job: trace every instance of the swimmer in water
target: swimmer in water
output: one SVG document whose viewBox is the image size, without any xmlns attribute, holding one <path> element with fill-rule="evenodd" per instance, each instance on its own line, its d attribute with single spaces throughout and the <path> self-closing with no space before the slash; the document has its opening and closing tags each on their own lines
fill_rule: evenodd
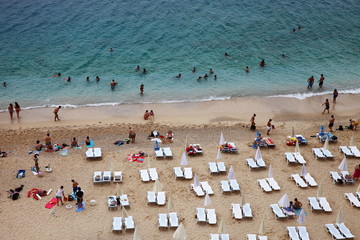
<svg viewBox="0 0 360 240">
<path fill-rule="evenodd" d="M 113 48 L 110 48 L 109 51 L 112 52 L 113 52 Z"/>
<path fill-rule="evenodd" d="M 217 80 L 217 75 L 214 75 L 214 80 Z"/>
<path fill-rule="evenodd" d="M 249 73 L 247 72 L 249 72 L 249 67 L 247 65 L 245 68 L 245 72 Z"/>
<path fill-rule="evenodd" d="M 264 59 L 260 62 L 259 66 L 260 64 L 260 67 L 264 67 L 265 66 L 265 62 Z"/>
<path fill-rule="evenodd" d="M 137 65 L 135 71 L 140 71 L 140 67 L 141 66 Z"/>
<path fill-rule="evenodd" d="M 296 31 L 295 27 L 293 30 L 292 28 L 292 32 L 296 32 Z"/>
<path fill-rule="evenodd" d="M 4 86 L 2 87 L 5 87 L 7 86 L 7 83 L 5 82 L 4 81 L 2 85 Z"/>
<path fill-rule="evenodd" d="M 283 58 L 285 58 L 287 56 L 284 54 L 279 55 Z"/>
<path fill-rule="evenodd" d="M 143 72 L 144 75 L 145 73 L 146 75 L 147 71 L 144 67 Z"/>
<path fill-rule="evenodd" d="M 210 68 L 209 73 L 212 74 L 215 72 L 211 69 L 213 68 Z"/>
<path fill-rule="evenodd" d="M 89 76 L 88 78 L 87 76 L 86 81 L 89 82 L 90 80 Z"/>
<path fill-rule="evenodd" d="M 298 25 L 297 29 L 300 30 L 302 29 L 301 25 Z"/>
<path fill-rule="evenodd" d="M 96 77 L 96 82 L 99 82 L 100 80 L 100 79 L 97 75 Z"/>
<path fill-rule="evenodd" d="M 199 83 L 201 81 L 202 77 L 200 75 L 197 80 Z"/>
<path fill-rule="evenodd" d="M 194 66 L 192 69 L 193 74 L 194 73 L 196 72 L 196 68 Z"/>
<path fill-rule="evenodd" d="M 209 77 L 208 76 L 206 73 L 204 76 L 205 79 Z"/>
<path fill-rule="evenodd" d="M 224 54 L 225 57 L 230 57 L 230 56 L 226 51 Z"/>
<path fill-rule="evenodd" d="M 118 84 L 114 79 L 110 82 L 111 90 L 114 90 L 116 85 Z"/>
<path fill-rule="evenodd" d="M 177 78 L 181 78 L 182 75 L 180 73 L 175 77 Z"/>
<path fill-rule="evenodd" d="M 68 79 L 67 77 L 65 81 L 67 82 L 71 82 L 71 77 L 68 77 Z"/>
</svg>

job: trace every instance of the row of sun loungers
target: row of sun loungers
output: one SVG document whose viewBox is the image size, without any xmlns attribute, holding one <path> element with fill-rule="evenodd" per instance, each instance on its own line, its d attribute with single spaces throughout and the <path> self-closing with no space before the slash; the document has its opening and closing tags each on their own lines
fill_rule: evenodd
<svg viewBox="0 0 360 240">
<path fill-rule="evenodd" d="M 324 148 L 312 148 L 312 150 L 317 159 L 334 158 L 334 155 L 328 150 Z"/>
<path fill-rule="evenodd" d="M 209 165 L 210 174 L 217 173 L 226 173 L 226 167 L 224 162 L 209 162 L 208 167 Z"/>
<path fill-rule="evenodd" d="M 255 161 L 253 158 L 247 158 L 246 160 L 249 167 L 251 169 L 266 168 L 266 164 L 263 159 L 259 159 Z"/>
<path fill-rule="evenodd" d="M 101 148 L 88 148 L 88 149 L 85 154 L 86 154 L 86 158 L 91 158 L 93 159 L 98 158 L 102 158 L 102 155 Z"/>
<path fill-rule="evenodd" d="M 307 164 L 306 163 L 306 162 L 301 154 L 296 152 L 286 152 L 285 155 L 285 159 L 286 159 L 288 164 L 291 163 Z"/>
<path fill-rule="evenodd" d="M 298 174 L 291 174 L 291 179 L 295 181 L 296 185 L 301 188 L 305 188 L 309 186 L 314 187 L 318 185 L 314 179 L 310 174 L 311 173 L 307 173 L 303 178 Z"/>
<path fill-rule="evenodd" d="M 264 192 L 270 192 L 274 190 L 276 191 L 281 189 L 280 187 L 274 178 L 267 178 L 263 179 L 259 179 L 257 180 L 259 184 L 259 185 Z"/>
<path fill-rule="evenodd" d="M 306 227 L 300 226 L 296 227 L 292 226 L 291 227 L 287 227 L 288 233 L 291 240 L 310 240 L 309 235 L 307 231 Z"/>
<path fill-rule="evenodd" d="M 150 169 L 140 170 L 139 171 L 141 179 L 141 181 L 145 182 L 149 182 L 150 180 L 152 181 L 156 181 L 158 178 L 158 174 L 156 168 L 148 168 Z"/>
<path fill-rule="evenodd" d="M 360 202 L 359 197 L 360 199 L 360 193 L 358 192 L 354 193 L 358 196 L 357 197 L 352 193 L 346 193 L 344 194 L 346 199 L 348 199 L 352 206 L 355 207 L 360 207 Z"/>
<path fill-rule="evenodd" d="M 230 239 L 230 235 L 228 234 L 210 234 L 210 240 L 228 240 Z"/>
<path fill-rule="evenodd" d="M 252 211 L 251 207 L 249 203 L 247 203 L 242 206 L 239 204 L 232 204 L 232 214 L 233 218 L 238 219 L 238 220 L 244 218 L 253 218 Z"/>
<path fill-rule="evenodd" d="M 147 194 L 147 203 L 150 204 L 156 203 L 158 205 L 165 205 L 166 203 L 166 193 L 164 192 L 160 192 L 148 191 Z"/>
<path fill-rule="evenodd" d="M 157 150 L 155 150 L 156 159 L 157 158 L 167 158 L 165 157 L 172 158 L 173 156 L 172 152 L 170 148 L 171 147 L 163 147 L 165 148 L 160 148 Z"/>
<path fill-rule="evenodd" d="M 93 182 L 95 183 L 112 182 L 110 181 L 117 182 L 122 182 L 122 172 L 120 171 L 114 171 L 114 174 L 112 178 L 112 172 L 110 171 L 96 171 L 95 173 L 94 171 Z"/>
<path fill-rule="evenodd" d="M 195 192 L 196 196 L 205 196 L 205 193 L 208 193 L 210 195 L 214 194 L 214 193 L 211 187 L 208 183 L 209 182 L 200 182 L 200 185 L 195 187 L 194 184 L 192 184 L 190 185 L 191 189 Z"/>
<path fill-rule="evenodd" d="M 255 234 L 247 234 L 247 240 L 266 240 L 268 239 L 267 236 L 262 236 L 258 235 L 258 236 Z"/>
<path fill-rule="evenodd" d="M 308 202 L 311 208 L 311 211 L 319 211 L 332 212 L 332 207 L 331 209 L 330 205 L 325 197 L 308 197 Z"/>
<path fill-rule="evenodd" d="M 346 155 L 348 157 L 360 157 L 360 153 L 359 149 L 355 146 L 339 146 L 340 151 Z"/>
<path fill-rule="evenodd" d="M 176 180 L 178 178 L 191 179 L 193 178 L 193 174 L 192 169 L 191 167 L 184 167 L 183 169 L 180 167 L 175 167 L 173 168 Z"/>
<path fill-rule="evenodd" d="M 220 185 L 223 193 L 227 193 L 240 191 L 240 187 L 236 179 L 232 179 L 230 180 L 226 180 L 220 181 Z"/>
<path fill-rule="evenodd" d="M 132 216 L 128 216 L 130 217 L 121 218 L 123 217 L 114 217 L 113 220 L 113 231 L 121 231 L 122 233 L 123 228 L 123 224 L 125 228 L 125 231 L 131 229 L 129 230 L 134 230 L 135 228 L 135 224 Z"/>
<path fill-rule="evenodd" d="M 238 153 L 238 151 L 237 147 L 236 147 L 234 142 L 229 142 L 225 144 L 221 146 L 220 146 L 222 154 L 223 153 Z"/>
<path fill-rule="evenodd" d="M 336 223 L 335 225 L 333 224 L 325 224 L 325 227 L 326 231 L 330 233 L 333 240 L 334 239 L 350 239 L 355 238 L 355 237 L 346 226 L 344 223 Z"/>
<path fill-rule="evenodd" d="M 178 227 L 179 225 L 179 220 L 177 214 L 177 212 L 171 212 L 167 214 L 160 213 L 158 216 L 158 226 L 159 228 Z"/>
<path fill-rule="evenodd" d="M 203 222 L 207 222 L 209 224 L 217 224 L 216 214 L 215 209 L 209 209 L 201 208 L 197 208 L 196 210 L 196 214 L 197 222 L 199 223 Z"/>
</svg>

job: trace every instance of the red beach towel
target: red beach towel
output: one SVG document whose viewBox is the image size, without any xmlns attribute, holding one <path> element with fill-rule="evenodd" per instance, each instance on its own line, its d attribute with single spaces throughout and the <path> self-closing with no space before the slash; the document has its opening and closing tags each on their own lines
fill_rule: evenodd
<svg viewBox="0 0 360 240">
<path fill-rule="evenodd" d="M 58 199 L 55 198 L 51 199 L 47 204 L 46 202 L 45 208 L 51 209 L 52 208 L 57 204 L 57 200 Z"/>
</svg>

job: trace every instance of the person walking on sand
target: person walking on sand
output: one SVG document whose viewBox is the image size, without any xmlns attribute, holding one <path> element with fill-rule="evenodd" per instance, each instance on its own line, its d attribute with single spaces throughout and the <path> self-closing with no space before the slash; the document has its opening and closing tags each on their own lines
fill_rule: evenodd
<svg viewBox="0 0 360 240">
<path fill-rule="evenodd" d="M 312 75 L 309 79 L 308 77 L 307 83 L 308 81 L 308 86 L 307 87 L 308 89 L 312 88 L 312 87 L 314 83 L 314 78 Z"/>
<path fill-rule="evenodd" d="M 319 88 L 322 88 L 323 86 L 324 81 L 325 79 L 322 73 L 320 77 L 320 78 L 318 82 L 319 82 Z"/>
<path fill-rule="evenodd" d="M 144 84 L 141 84 L 140 87 L 140 95 L 143 95 L 144 89 Z"/>
<path fill-rule="evenodd" d="M 17 115 L 18 120 L 19 118 L 19 114 L 21 110 L 21 107 L 20 106 L 16 101 L 14 106 L 15 110 L 15 111 Z"/>
<path fill-rule="evenodd" d="M 326 110 L 329 114 L 330 104 L 328 100 L 327 98 L 326 101 L 321 105 L 325 105 L 325 108 L 323 112 L 321 113 L 324 114 Z"/>
<path fill-rule="evenodd" d="M 62 198 L 63 196 L 65 200 L 64 187 L 62 186 L 57 190 L 56 194 L 57 206 L 59 206 L 59 202 L 60 200 L 62 205 L 63 205 L 63 201 Z"/>
<path fill-rule="evenodd" d="M 338 92 L 337 89 L 334 89 L 333 94 L 333 103 L 336 103 L 336 100 L 338 96 Z"/>
<path fill-rule="evenodd" d="M 38 156 L 40 155 L 36 154 L 34 156 L 35 168 L 37 173 L 39 173 L 39 168 L 40 170 L 39 166 L 38 161 Z"/>
<path fill-rule="evenodd" d="M 60 121 L 60 119 L 58 115 L 58 113 L 61 108 L 61 106 L 60 106 L 56 108 L 55 108 L 53 112 L 54 114 L 54 121 L 58 121 L 56 120 Z"/>
<path fill-rule="evenodd" d="M 14 110 L 13 104 L 10 103 L 8 108 L 9 116 L 10 114 L 10 119 L 13 120 L 13 116 Z"/>
<path fill-rule="evenodd" d="M 129 128 L 129 138 L 131 139 L 131 143 L 135 143 L 135 140 L 136 134 L 135 130 L 130 127 Z"/>
<path fill-rule="evenodd" d="M 332 132 L 333 132 L 333 129 L 332 129 L 334 125 L 335 120 L 334 115 L 331 115 L 331 119 L 329 121 L 329 131 Z"/>
<path fill-rule="evenodd" d="M 256 128 L 255 120 L 256 114 L 253 114 L 253 115 L 250 120 L 251 124 L 250 130 L 255 130 Z"/>
<path fill-rule="evenodd" d="M 267 135 L 269 135 L 271 130 L 272 130 L 272 122 L 271 124 L 272 120 L 273 119 L 269 119 L 269 121 L 267 123 Z"/>
<path fill-rule="evenodd" d="M 72 182 L 72 186 L 74 195 L 75 195 L 78 189 L 78 183 L 73 179 L 70 181 Z"/>
</svg>

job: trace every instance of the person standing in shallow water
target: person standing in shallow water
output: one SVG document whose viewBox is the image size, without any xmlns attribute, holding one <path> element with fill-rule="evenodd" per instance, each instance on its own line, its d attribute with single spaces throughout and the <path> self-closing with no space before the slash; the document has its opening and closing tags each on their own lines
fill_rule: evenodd
<svg viewBox="0 0 360 240">
<path fill-rule="evenodd" d="M 308 89 L 312 88 L 312 87 L 314 83 L 314 78 L 312 75 L 309 79 L 308 77 L 307 83 L 308 81 L 308 86 L 307 87 Z"/>
<path fill-rule="evenodd" d="M 144 84 L 141 84 L 140 87 L 140 95 L 143 95 L 144 89 Z"/>
<path fill-rule="evenodd" d="M 13 116 L 14 110 L 13 104 L 10 103 L 8 108 L 9 116 L 10 114 L 10 119 L 13 120 Z"/>
<path fill-rule="evenodd" d="M 319 82 L 319 88 L 322 88 L 323 86 L 324 81 L 325 79 L 322 73 L 320 77 L 320 78 L 318 82 Z"/>
<path fill-rule="evenodd" d="M 334 89 L 333 94 L 333 103 L 336 103 L 336 100 L 338 96 L 338 92 L 337 89 Z"/>
</svg>

